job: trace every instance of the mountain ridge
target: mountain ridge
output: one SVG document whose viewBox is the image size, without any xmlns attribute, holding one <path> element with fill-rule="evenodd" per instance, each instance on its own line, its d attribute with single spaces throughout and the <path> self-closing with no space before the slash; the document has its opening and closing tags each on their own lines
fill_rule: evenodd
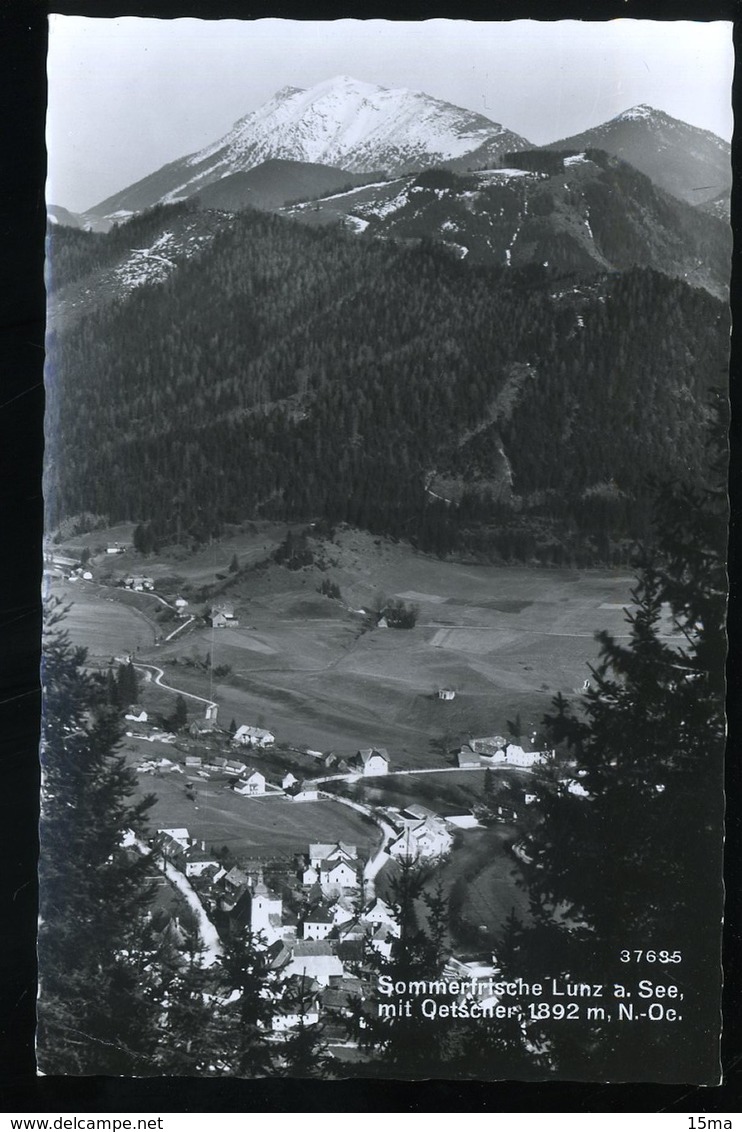
<svg viewBox="0 0 742 1132">
<path fill-rule="evenodd" d="M 730 190 L 732 181 L 731 145 L 710 131 L 701 129 L 645 104 L 639 104 L 599 125 L 539 147 L 548 150 L 599 148 L 627 162 L 646 175 L 659 187 L 690 204 L 700 205 L 712 200 Z"/>
<path fill-rule="evenodd" d="M 189 197 L 229 174 L 247 171 L 272 157 L 340 167 L 349 172 L 363 173 L 382 169 L 390 173 L 422 169 L 486 149 L 490 156 L 508 149 L 532 147 L 526 139 L 482 115 L 405 88 L 386 88 L 340 76 L 305 90 L 286 86 L 260 107 L 237 120 L 230 131 L 203 149 L 167 164 L 88 210 L 88 217 L 115 219 L 118 215 Z"/>
</svg>

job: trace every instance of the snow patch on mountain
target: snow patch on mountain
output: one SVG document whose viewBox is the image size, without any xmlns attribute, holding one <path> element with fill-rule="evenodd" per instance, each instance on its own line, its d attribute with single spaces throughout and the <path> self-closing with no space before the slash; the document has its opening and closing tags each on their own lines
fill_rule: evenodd
<svg viewBox="0 0 742 1132">
<path fill-rule="evenodd" d="M 239 120 L 226 136 L 188 158 L 186 164 L 194 168 L 216 157 L 216 166 L 228 166 L 231 171 L 250 168 L 270 157 L 289 157 L 298 160 L 333 165 L 361 172 L 387 165 L 396 157 L 398 162 L 410 162 L 416 157 L 434 155 L 440 160 L 459 157 L 506 133 L 503 127 L 482 116 L 404 88 L 390 89 L 341 76 L 306 90 L 285 88 L 262 106 Z"/>
<path fill-rule="evenodd" d="M 113 280 L 119 289 L 125 292 L 133 290 L 144 285 L 162 283 L 174 272 L 178 264 L 191 256 L 211 241 L 212 237 L 211 233 L 199 230 L 196 223 L 192 222 L 185 227 L 183 231 L 177 234 L 169 230 L 164 231 L 153 243 L 150 247 L 133 249 L 125 260 L 113 270 Z"/>
<path fill-rule="evenodd" d="M 648 120 L 653 118 L 657 113 L 653 108 L 646 104 L 640 104 L 628 109 L 615 117 L 612 121 L 625 121 Z"/>
</svg>

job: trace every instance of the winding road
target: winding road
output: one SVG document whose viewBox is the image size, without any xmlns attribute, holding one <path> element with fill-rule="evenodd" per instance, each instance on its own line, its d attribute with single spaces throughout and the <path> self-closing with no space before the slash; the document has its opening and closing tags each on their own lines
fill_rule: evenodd
<svg viewBox="0 0 742 1132">
<path fill-rule="evenodd" d="M 187 698 L 193 699 L 217 710 L 218 705 L 213 701 L 165 683 L 163 679 L 164 675 L 164 670 L 155 665 L 138 662 L 132 662 L 135 668 L 144 671 L 145 675 L 145 679 L 164 689 Z M 156 674 L 153 680 L 152 673 Z"/>
</svg>

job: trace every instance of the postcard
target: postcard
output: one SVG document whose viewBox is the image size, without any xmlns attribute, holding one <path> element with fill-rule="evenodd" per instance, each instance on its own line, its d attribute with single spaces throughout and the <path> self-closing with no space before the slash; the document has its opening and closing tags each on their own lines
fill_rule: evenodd
<svg viewBox="0 0 742 1132">
<path fill-rule="evenodd" d="M 87 1076 L 720 1083 L 729 334 L 732 32 L 727 21 L 175 20 L 51 16 L 49 41 L 44 685 L 37 1059 L 43 1074 Z"/>
</svg>

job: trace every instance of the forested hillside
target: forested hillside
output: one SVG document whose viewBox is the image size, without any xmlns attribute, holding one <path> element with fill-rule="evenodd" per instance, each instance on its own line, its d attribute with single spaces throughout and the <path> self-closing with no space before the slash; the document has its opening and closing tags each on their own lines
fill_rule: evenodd
<svg viewBox="0 0 742 1132">
<path fill-rule="evenodd" d="M 642 268 L 586 280 L 531 266 L 522 270 L 470 265 L 431 245 L 403 246 L 304 227 L 260 213 L 244 212 L 160 283 L 141 286 L 113 305 L 97 307 L 49 334 L 47 498 L 50 524 L 81 510 L 151 522 L 159 538 L 171 537 L 177 528 L 197 540 L 218 532 L 224 523 L 259 514 L 296 519 L 320 516 L 415 540 L 425 547 L 555 561 L 620 559 L 630 539 L 645 532 L 647 477 L 703 468 L 699 428 L 712 388 L 726 385 L 728 318 L 726 305 L 678 280 Z M 92 269 L 107 255 L 106 239 L 124 240 L 126 226 L 109 237 L 54 229 L 51 257 L 60 239 L 72 248 L 58 267 L 67 277 L 84 276 L 87 238 Z M 436 476 L 456 486 L 456 492 L 438 491 Z M 159 223 L 173 226 L 166 208 Z"/>
<path fill-rule="evenodd" d="M 530 150 L 503 154 L 497 166 L 462 175 L 439 169 L 428 170 L 416 176 L 380 183 L 285 210 L 292 216 L 309 224 L 338 223 L 363 232 L 363 238 L 432 239 L 450 244 L 460 257 L 481 264 L 519 267 L 546 264 L 558 270 L 593 274 L 598 271 L 648 267 L 706 288 L 719 297 L 727 296 L 731 253 L 731 231 L 728 224 L 669 195 L 628 164 L 598 149 L 579 153 Z"/>
</svg>

